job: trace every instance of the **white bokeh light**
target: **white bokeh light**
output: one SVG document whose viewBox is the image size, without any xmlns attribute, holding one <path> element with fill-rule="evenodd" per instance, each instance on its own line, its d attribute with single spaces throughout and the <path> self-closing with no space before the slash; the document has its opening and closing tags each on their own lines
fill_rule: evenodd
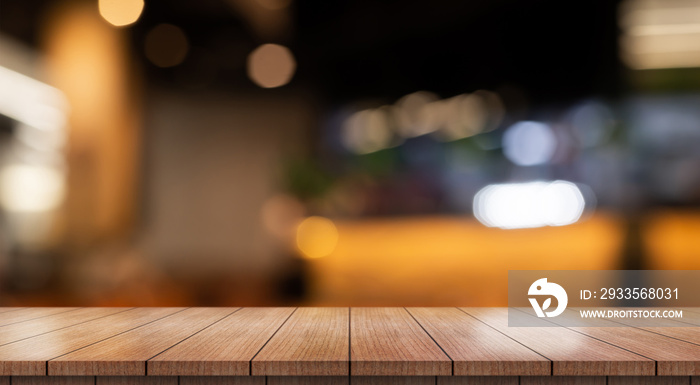
<svg viewBox="0 0 700 385">
<path fill-rule="evenodd" d="M 0 169 L 0 202 L 5 210 L 12 212 L 42 212 L 52 210 L 58 207 L 63 200 L 65 193 L 65 183 L 62 173 L 52 168 L 43 166 L 25 165 L 10 165 Z"/>
<path fill-rule="evenodd" d="M 474 198 L 473 208 L 474 214 L 478 220 L 486 226 L 506 229 L 529 228 L 548 226 L 562 226 L 577 222 L 583 213 L 585 206 L 585 200 L 581 191 L 574 183 L 559 180 L 551 182 L 535 182 L 489 185 L 479 191 Z"/>
<path fill-rule="evenodd" d="M 503 146 L 505 156 L 514 163 L 521 166 L 531 166 L 543 164 L 551 160 L 556 149 L 556 138 L 551 128 L 547 125 L 543 123 L 531 121 L 523 121 L 515 124 L 507 129 L 503 137 Z"/>
</svg>

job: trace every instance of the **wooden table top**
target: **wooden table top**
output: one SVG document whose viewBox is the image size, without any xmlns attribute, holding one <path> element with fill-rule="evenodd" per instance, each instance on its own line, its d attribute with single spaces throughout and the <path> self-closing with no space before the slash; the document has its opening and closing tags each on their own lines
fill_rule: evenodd
<svg viewBox="0 0 700 385">
<path fill-rule="evenodd" d="M 662 328 L 617 327 L 613 328 L 520 328 L 507 326 L 507 309 L 501 308 L 0 308 L 0 376 L 347 376 L 655 376 L 700 376 L 700 327 Z"/>
</svg>

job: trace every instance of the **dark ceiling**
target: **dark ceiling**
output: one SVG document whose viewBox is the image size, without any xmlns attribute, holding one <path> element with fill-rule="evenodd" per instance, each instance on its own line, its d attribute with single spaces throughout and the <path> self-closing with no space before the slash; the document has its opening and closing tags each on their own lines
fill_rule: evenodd
<svg viewBox="0 0 700 385">
<path fill-rule="evenodd" d="M 480 89 L 517 88 L 533 102 L 565 102 L 585 97 L 614 95 L 619 91 L 621 66 L 617 57 L 617 1 L 595 0 L 584 2 L 566 2 L 554 0 L 430 1 L 408 0 L 398 1 L 300 0 L 291 4 L 293 28 L 276 42 L 289 46 L 298 60 L 298 70 L 290 86 L 311 89 L 330 102 L 337 103 L 367 98 L 394 99 L 417 90 L 429 90 L 444 96 Z M 138 23 L 130 28 L 135 55 L 142 65 L 149 83 L 172 87 L 212 87 L 225 90 L 252 90 L 256 87 L 245 76 L 246 55 L 258 45 L 267 42 L 254 34 L 245 19 L 234 11 L 225 0 L 147 0 L 144 13 Z M 177 24 L 187 33 L 192 49 L 184 63 L 175 68 L 163 69 L 150 65 L 143 55 L 142 44 L 145 35 L 152 26 L 163 22 Z M 35 45 L 42 12 L 51 2 L 43 0 L 16 1 L 0 0 L 0 31 Z"/>
<path fill-rule="evenodd" d="M 480 88 L 494 89 L 506 86 L 519 88 L 535 100 L 557 101 L 597 94 L 610 94 L 616 91 L 618 75 L 616 2 L 610 1 L 569 2 L 552 0 L 530 1 L 497 0 L 493 1 L 400 1 L 380 2 L 370 1 L 322 1 L 300 2 L 298 13 L 299 27 L 298 50 L 307 63 L 299 68 L 301 73 L 320 82 L 333 97 L 358 97 L 372 95 L 397 97 L 416 90 L 425 89 L 447 96 Z"/>
</svg>

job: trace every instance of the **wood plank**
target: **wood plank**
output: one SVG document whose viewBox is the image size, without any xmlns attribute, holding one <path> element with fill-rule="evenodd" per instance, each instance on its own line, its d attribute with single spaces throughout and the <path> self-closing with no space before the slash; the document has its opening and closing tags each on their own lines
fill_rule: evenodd
<svg viewBox="0 0 700 385">
<path fill-rule="evenodd" d="M 682 307 L 678 309 L 685 311 L 683 312 L 688 311 L 697 315 L 700 315 L 700 308 L 696 307 Z"/>
<path fill-rule="evenodd" d="M 267 385 L 349 385 L 350 381 L 350 376 L 267 376 Z"/>
<path fill-rule="evenodd" d="M 263 376 L 184 376 L 180 378 L 179 385 L 266 385 L 266 378 Z"/>
<path fill-rule="evenodd" d="M 608 385 L 688 385 L 690 381 L 690 378 L 686 376 L 659 376 L 655 377 L 643 376 L 612 376 L 608 378 Z"/>
<path fill-rule="evenodd" d="M 46 362 L 52 359 L 142 325 L 183 310 L 182 308 L 136 308 L 105 317 L 5 345 L 0 346 L 0 375 L 12 375 L 27 376 L 46 375 Z"/>
<path fill-rule="evenodd" d="M 5 313 L 0 313 L 0 326 L 4 326 L 39 318 L 61 313 L 78 310 L 77 307 L 68 308 L 62 307 L 48 307 L 44 308 L 25 308 Z"/>
<path fill-rule="evenodd" d="M 21 377 L 12 377 L 11 384 L 14 385 L 95 385 L 95 377 L 59 377 L 33 376 L 25 377 L 19 376 Z"/>
<path fill-rule="evenodd" d="M 694 385 L 700 385 L 700 376 L 695 376 L 691 377 L 691 384 Z"/>
<path fill-rule="evenodd" d="M 22 307 L 0 307 L 0 314 L 3 313 L 14 311 L 22 309 L 25 309 Z M 9 379 L 8 380 L 9 382 Z"/>
<path fill-rule="evenodd" d="M 452 375 L 452 363 L 450 359 L 420 326 L 404 308 L 351 308 L 351 355 L 351 375 L 358 376 L 394 375 L 399 376 L 421 376 Z"/>
<path fill-rule="evenodd" d="M 652 333 L 658 334 L 669 337 L 674 339 L 684 341 L 696 345 L 700 345 L 700 333 L 698 333 L 699 327 L 641 327 L 639 328 Z M 696 375 L 700 373 L 695 373 Z"/>
<path fill-rule="evenodd" d="M 614 345 L 657 361 L 657 375 L 662 376 L 679 376 L 700 375 L 700 346 L 669 338 L 665 336 L 633 328 L 609 327 L 579 327 L 571 329 L 592 337 L 605 341 Z"/>
<path fill-rule="evenodd" d="M 615 375 L 655 375 L 655 362 L 649 359 L 562 327 L 508 327 L 507 308 L 463 308 L 462 310 L 491 326 L 497 330 L 553 361 L 552 373 L 556 376 L 592 376 Z"/>
<path fill-rule="evenodd" d="M 139 377 L 131 376 L 114 376 L 110 377 L 96 377 L 96 385 L 178 385 L 178 377 L 153 377 L 137 376 Z M 62 377 L 54 377 L 58 379 Z"/>
<path fill-rule="evenodd" d="M 0 346 L 35 336 L 103 317 L 128 310 L 130 308 L 84 308 L 73 311 L 65 312 L 27 321 L 6 326 L 0 328 Z"/>
<path fill-rule="evenodd" d="M 520 377 L 520 385 L 606 385 L 606 377 L 602 376 L 584 376 L 580 377 L 570 376 L 537 376 L 533 377 Z"/>
<path fill-rule="evenodd" d="M 48 362 L 48 375 L 54 375 L 131 376 L 146 375 L 146 361 L 187 338 L 238 310 L 238 308 L 190 308 L 185 310 L 94 344 L 57 358 Z"/>
<path fill-rule="evenodd" d="M 435 385 L 436 379 L 434 376 L 358 376 L 351 379 L 352 385 Z"/>
<path fill-rule="evenodd" d="M 299 308 L 257 355 L 252 362 L 252 375 L 297 376 L 328 376 L 349 375 L 349 308 Z"/>
<path fill-rule="evenodd" d="M 449 377 L 445 376 L 437 376 L 437 385 L 519 385 L 519 378 L 516 376 L 453 376 Z"/>
<path fill-rule="evenodd" d="M 670 338 L 666 336 L 635 327 L 624 327 L 622 322 L 600 319 L 587 321 L 597 326 L 568 327 L 569 329 L 606 342 L 651 359 L 657 361 L 657 376 L 687 376 L 700 374 L 700 346 Z M 547 321 L 557 324 L 565 323 L 568 318 L 585 324 L 586 320 L 581 321 L 577 311 L 567 309 L 561 316 Z"/>
<path fill-rule="evenodd" d="M 250 375 L 250 362 L 253 358 L 294 311 L 294 308 L 243 308 L 209 328 L 188 339 L 153 358 L 147 362 L 148 375 L 216 376 L 225 375 L 233 376 L 240 375 Z"/>
<path fill-rule="evenodd" d="M 454 376 L 486 376 L 491 375 L 506 376 L 529 375 L 551 375 L 551 361 L 492 328 L 480 321 L 456 308 L 409 308 L 407 309 L 454 362 Z"/>
<path fill-rule="evenodd" d="M 0 377 L 0 385 L 10 385 L 10 377 L 8 376 L 3 376 L 5 377 Z"/>
</svg>

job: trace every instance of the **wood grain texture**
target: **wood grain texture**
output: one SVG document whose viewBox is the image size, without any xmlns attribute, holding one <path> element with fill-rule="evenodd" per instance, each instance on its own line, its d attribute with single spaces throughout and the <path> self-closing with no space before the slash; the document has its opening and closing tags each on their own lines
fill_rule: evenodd
<svg viewBox="0 0 700 385">
<path fill-rule="evenodd" d="M 508 327 L 507 308 L 463 308 L 462 310 L 482 321 L 504 334 L 553 361 L 552 366 L 552 373 L 556 376 L 593 376 L 616 375 L 655 375 L 655 362 L 644 357 L 562 327 L 541 328 L 537 327 Z"/>
<path fill-rule="evenodd" d="M 179 308 L 139 308 L 126 311 L 33 337 L 5 345 L 0 346 L 0 375 L 12 375 L 27 376 L 46 375 L 46 362 L 50 360 L 97 342 L 177 312 L 183 310 Z"/>
<path fill-rule="evenodd" d="M 519 378 L 516 376 L 454 376 L 450 377 L 442 376 L 437 376 L 437 385 L 519 385 Z"/>
<path fill-rule="evenodd" d="M 39 318 L 61 313 L 77 310 L 76 306 L 72 308 L 64 308 L 60 307 L 50 308 L 25 308 L 0 314 L 0 326 L 4 326 Z"/>
<path fill-rule="evenodd" d="M 239 375 L 250 375 L 250 362 L 254 357 L 293 312 L 295 308 L 244 308 L 192 337 L 151 359 L 147 363 L 149 375 L 215 376 L 224 375 L 234 376 Z"/>
<path fill-rule="evenodd" d="M 700 328 L 696 327 L 642 327 L 641 329 L 649 332 L 666 336 L 679 340 L 685 341 L 693 344 L 700 345 L 700 333 L 697 332 Z"/>
<path fill-rule="evenodd" d="M 606 377 L 602 376 L 585 376 L 581 377 L 563 376 L 550 376 L 546 377 L 540 376 L 534 377 L 520 377 L 520 385 L 606 385 Z"/>
<path fill-rule="evenodd" d="M 0 307 L 0 313 L 4 313 L 12 311 L 20 310 L 21 309 L 25 309 L 22 307 Z M 8 380 L 9 382 L 9 379 Z"/>
<path fill-rule="evenodd" d="M 350 380 L 349 376 L 267 376 L 267 385 L 349 385 Z"/>
<path fill-rule="evenodd" d="M 35 336 L 64 328 L 128 310 L 130 308 L 83 308 L 73 311 L 65 312 L 5 326 L 0 328 L 0 346 Z"/>
<path fill-rule="evenodd" d="M 178 377 L 145 377 L 123 376 L 116 376 L 112 377 L 96 377 L 96 385 L 178 385 Z"/>
<path fill-rule="evenodd" d="M 520 384 L 576 384 L 599 383 L 606 376 L 609 384 L 700 384 L 695 374 L 700 374 L 700 334 L 697 327 L 655 328 L 611 327 L 540 328 L 530 327 L 508 327 L 507 309 L 404 308 L 227 308 L 79 308 L 46 314 L 44 307 L 38 314 L 19 309 L 0 314 L 23 313 L 22 320 L 0 327 L 0 377 L 0 384 L 71 384 L 83 381 L 111 384 L 173 384 L 173 379 L 184 384 L 283 385 L 435 385 L 509 384 L 519 375 Z"/>
<path fill-rule="evenodd" d="M 694 376 L 692 377 L 691 378 L 691 385 L 700 385 L 700 376 Z"/>
<path fill-rule="evenodd" d="M 452 375 L 452 363 L 450 359 L 404 308 L 351 308 L 351 375 L 363 376 L 389 375 L 408 376 L 421 376 Z"/>
<path fill-rule="evenodd" d="M 570 329 L 625 349 L 657 361 L 657 375 L 662 376 L 687 376 L 700 374 L 700 346 L 673 339 L 665 336 L 634 328 L 606 327 L 578 327 Z"/>
<path fill-rule="evenodd" d="M 688 376 L 660 376 L 656 377 L 640 376 L 612 376 L 608 378 L 608 385 L 688 385 L 690 381 Z"/>
<path fill-rule="evenodd" d="M 601 319 L 596 319 L 594 327 L 583 327 L 568 327 L 572 330 L 606 342 L 646 357 L 656 361 L 658 376 L 684 376 L 700 374 L 700 346 L 674 339 L 642 328 L 630 327 L 619 327 L 631 321 L 624 320 L 616 321 Z M 578 310 L 568 309 L 561 316 L 547 321 L 557 324 L 563 324 L 567 318 L 576 322 L 581 323 Z M 641 321 L 632 319 L 630 325 Z M 683 322 L 677 324 L 683 326 Z M 681 327 L 682 330 L 688 327 Z"/>
<path fill-rule="evenodd" d="M 357 377 L 353 377 L 351 381 L 353 385 L 435 385 L 436 377 L 432 376 L 359 376 Z"/>
<path fill-rule="evenodd" d="M 263 376 L 184 376 L 180 378 L 179 385 L 266 385 L 266 378 Z"/>
<path fill-rule="evenodd" d="M 29 377 L 12 377 L 12 385 L 95 385 L 95 377 L 48 377 L 31 376 Z"/>
<path fill-rule="evenodd" d="M 455 308 L 409 308 L 407 309 L 454 362 L 454 376 L 473 376 L 496 375 L 502 376 L 533 375 L 551 375 L 551 362 L 547 359 L 476 319 Z"/>
<path fill-rule="evenodd" d="M 300 308 L 295 312 L 257 355 L 252 362 L 252 375 L 295 376 L 312 376 L 319 375 L 328 376 L 349 375 L 349 308 Z"/>
<path fill-rule="evenodd" d="M 189 308 L 140 327 L 135 328 L 117 336 L 112 337 L 62 356 L 48 362 L 48 375 L 55 375 L 131 376 L 146 375 L 146 361 L 232 313 L 239 308 Z"/>
</svg>

